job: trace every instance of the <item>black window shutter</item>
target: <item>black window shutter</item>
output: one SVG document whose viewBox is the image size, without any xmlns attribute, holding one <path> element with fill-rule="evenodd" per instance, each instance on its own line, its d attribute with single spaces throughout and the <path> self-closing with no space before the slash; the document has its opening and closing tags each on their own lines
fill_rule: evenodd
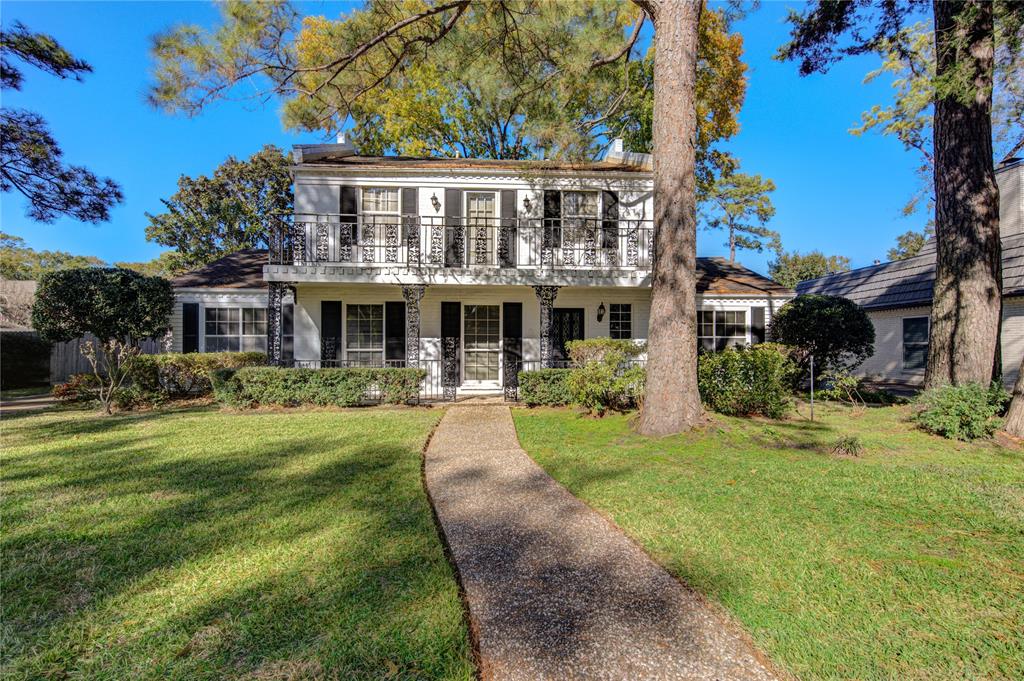
<svg viewBox="0 0 1024 681">
<path fill-rule="evenodd" d="M 763 343 L 765 339 L 765 307 L 759 306 L 750 308 L 750 318 L 751 338 L 752 344 Z"/>
<path fill-rule="evenodd" d="M 340 199 L 339 210 L 341 223 L 350 225 L 349 230 L 353 244 L 357 239 L 357 224 L 358 220 L 357 215 L 357 188 L 353 186 L 344 185 L 340 187 Z"/>
<path fill-rule="evenodd" d="M 447 188 L 445 192 L 445 240 L 446 244 L 445 259 L 445 267 L 462 267 L 464 263 L 465 241 L 465 228 L 462 222 L 463 212 L 463 190 Z"/>
<path fill-rule="evenodd" d="M 543 241 L 542 246 L 546 248 L 561 246 L 561 192 L 557 190 L 545 190 L 543 199 L 544 221 Z"/>
<path fill-rule="evenodd" d="M 199 305 L 196 303 L 182 303 L 182 353 L 199 352 L 198 336 L 199 320 Z"/>
<path fill-rule="evenodd" d="M 409 249 L 409 258 L 414 251 L 413 247 L 418 246 L 419 242 L 418 207 L 418 187 L 403 187 L 400 192 L 401 196 L 401 209 L 403 229 L 403 237 Z"/>
<path fill-rule="evenodd" d="M 498 251 L 501 267 L 514 267 L 516 262 L 516 221 L 517 211 L 516 200 L 517 192 L 513 190 L 500 190 L 500 208 L 501 226 L 499 232 L 499 240 Z"/>
<path fill-rule="evenodd" d="M 405 303 L 401 301 L 390 301 L 385 303 L 385 360 L 405 361 L 406 357 L 405 330 Z"/>
<path fill-rule="evenodd" d="M 502 345 L 504 356 L 503 360 L 504 382 L 505 386 L 518 386 L 518 372 L 522 370 L 522 302 L 504 302 L 503 307 L 503 341 Z"/>
<path fill-rule="evenodd" d="M 442 386 L 455 386 L 459 385 L 460 365 L 461 310 L 461 304 L 457 302 L 441 302 L 442 378 Z"/>
<path fill-rule="evenodd" d="M 282 359 L 289 361 L 294 360 L 294 304 L 290 303 L 282 305 L 282 326 L 281 330 L 282 336 Z"/>
<path fill-rule="evenodd" d="M 607 249 L 614 249 L 618 247 L 619 213 L 619 204 L 617 192 L 606 190 L 602 192 L 602 216 L 601 247 Z"/>
<path fill-rule="evenodd" d="M 331 361 L 341 359 L 342 335 L 342 301 L 321 301 L 321 360 Z"/>
</svg>

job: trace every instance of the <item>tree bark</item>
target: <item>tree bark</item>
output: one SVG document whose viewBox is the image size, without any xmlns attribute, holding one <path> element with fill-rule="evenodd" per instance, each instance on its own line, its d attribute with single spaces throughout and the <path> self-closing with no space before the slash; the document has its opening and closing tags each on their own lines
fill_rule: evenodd
<svg viewBox="0 0 1024 681">
<path fill-rule="evenodd" d="M 1012 398 L 1003 427 L 1004 431 L 1015 437 L 1024 438 L 1024 357 L 1022 361 L 1012 392 Z"/>
<path fill-rule="evenodd" d="M 938 92 L 935 100 L 934 131 L 937 262 L 932 311 L 925 387 L 971 383 L 987 384 L 992 376 L 998 342 L 1001 302 L 1001 251 L 999 231 L 998 192 L 994 172 L 991 117 L 994 46 L 992 3 L 982 0 L 934 0 Z M 969 74 L 965 81 L 973 91 L 969 94 L 948 92 L 944 82 L 955 74 Z"/>
<path fill-rule="evenodd" d="M 701 422 L 703 415 L 697 384 L 696 291 L 696 215 L 695 160 L 696 134 L 695 90 L 698 28 L 703 2 L 672 0 L 635 0 L 652 19 L 655 29 L 653 140 L 654 160 L 654 256 L 645 397 L 636 428 L 644 435 L 661 436 L 686 431 Z"/>
</svg>

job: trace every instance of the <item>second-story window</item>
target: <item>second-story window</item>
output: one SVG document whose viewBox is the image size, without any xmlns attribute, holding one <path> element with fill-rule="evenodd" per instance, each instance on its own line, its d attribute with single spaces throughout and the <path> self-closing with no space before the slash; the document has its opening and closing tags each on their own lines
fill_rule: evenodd
<svg viewBox="0 0 1024 681">
<path fill-rule="evenodd" d="M 366 225 L 399 224 L 400 216 L 400 190 L 396 188 L 367 187 L 362 189 L 362 206 L 363 222 Z"/>
<path fill-rule="evenodd" d="M 582 249 L 589 245 L 595 239 L 599 213 L 599 193 L 592 191 L 564 191 L 562 195 L 562 211 L 563 221 L 562 248 Z"/>
</svg>

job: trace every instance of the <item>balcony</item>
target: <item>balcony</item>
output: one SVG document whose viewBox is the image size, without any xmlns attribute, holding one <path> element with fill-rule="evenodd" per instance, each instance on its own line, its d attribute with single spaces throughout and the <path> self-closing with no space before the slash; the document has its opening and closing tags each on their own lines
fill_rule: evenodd
<svg viewBox="0 0 1024 681">
<path fill-rule="evenodd" d="M 298 214 L 280 219 L 272 233 L 270 259 L 272 281 L 279 274 L 306 272 L 311 268 L 340 268 L 350 276 L 362 270 L 402 272 L 425 281 L 456 274 L 508 283 L 528 279 L 547 280 L 553 272 L 570 277 L 645 277 L 651 269 L 653 228 L 650 220 L 583 218 L 539 219 L 444 218 L 384 216 L 378 215 Z"/>
</svg>

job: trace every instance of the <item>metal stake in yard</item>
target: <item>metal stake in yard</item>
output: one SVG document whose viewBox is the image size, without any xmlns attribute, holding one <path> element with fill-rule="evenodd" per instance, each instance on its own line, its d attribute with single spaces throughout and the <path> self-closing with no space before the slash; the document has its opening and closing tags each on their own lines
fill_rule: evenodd
<svg viewBox="0 0 1024 681">
<path fill-rule="evenodd" d="M 810 419 L 813 423 L 814 417 L 814 359 L 813 354 L 810 357 Z"/>
</svg>

